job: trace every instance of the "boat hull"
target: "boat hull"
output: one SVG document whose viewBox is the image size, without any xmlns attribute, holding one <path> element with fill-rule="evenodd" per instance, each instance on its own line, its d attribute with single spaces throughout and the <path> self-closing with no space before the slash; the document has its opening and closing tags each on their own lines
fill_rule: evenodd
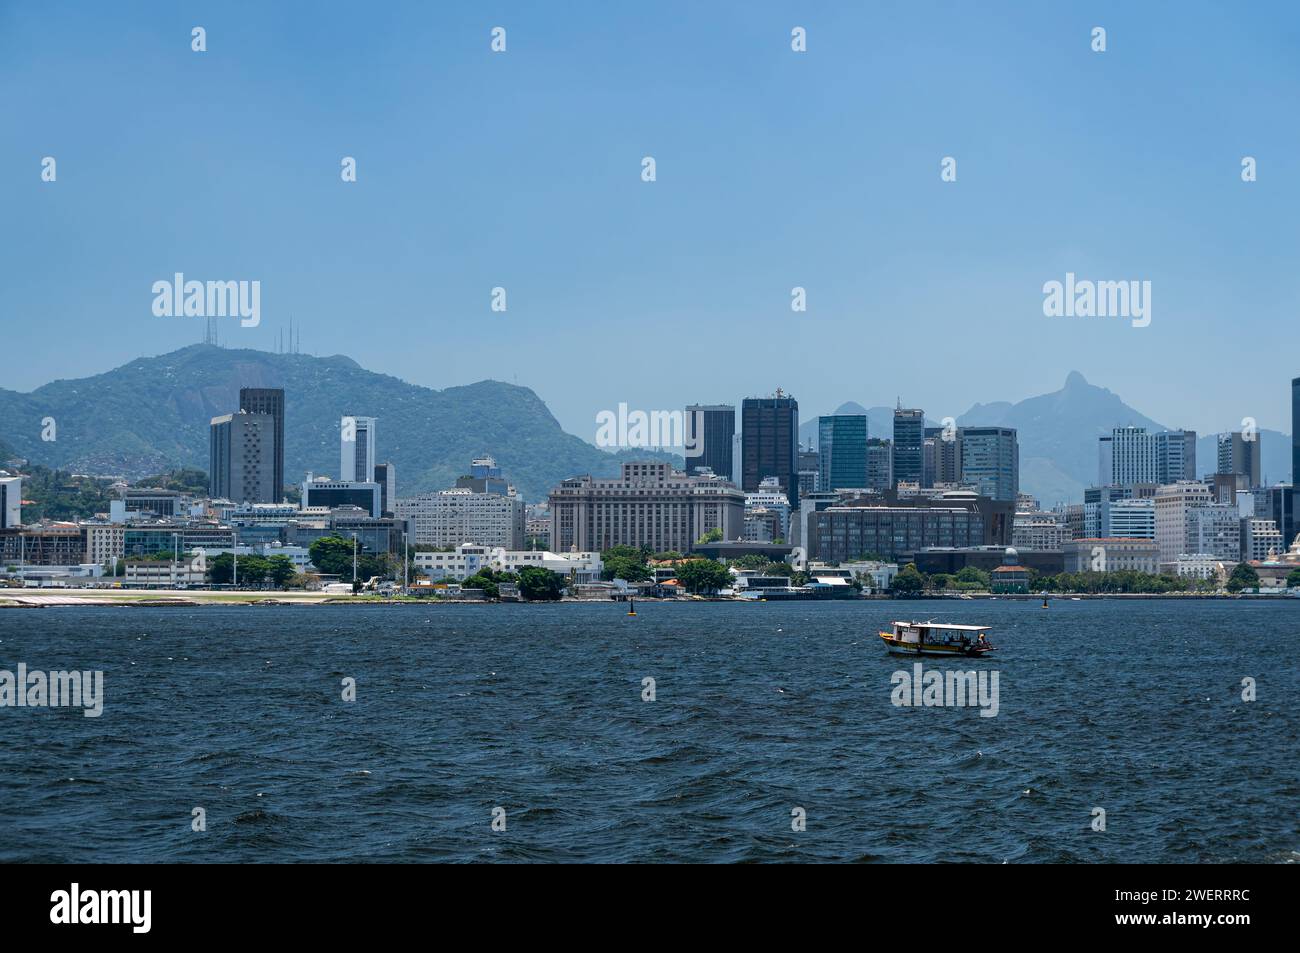
<svg viewBox="0 0 1300 953">
<path fill-rule="evenodd" d="M 967 646 L 932 643 L 921 644 L 901 641 L 886 633 L 879 633 L 890 653 L 898 655 L 954 657 L 980 657 L 992 651 L 992 646 L 978 646 L 973 644 Z"/>
</svg>

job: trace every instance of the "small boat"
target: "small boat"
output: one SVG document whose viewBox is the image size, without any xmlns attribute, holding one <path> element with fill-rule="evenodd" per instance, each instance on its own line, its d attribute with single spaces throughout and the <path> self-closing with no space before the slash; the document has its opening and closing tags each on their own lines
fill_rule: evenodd
<svg viewBox="0 0 1300 953">
<path fill-rule="evenodd" d="M 984 634 L 992 628 L 988 626 L 962 625 L 932 622 L 894 621 L 892 632 L 880 632 L 879 636 L 885 643 L 889 651 L 895 654 L 941 656 L 963 656 L 978 657 L 994 650 Z"/>
</svg>

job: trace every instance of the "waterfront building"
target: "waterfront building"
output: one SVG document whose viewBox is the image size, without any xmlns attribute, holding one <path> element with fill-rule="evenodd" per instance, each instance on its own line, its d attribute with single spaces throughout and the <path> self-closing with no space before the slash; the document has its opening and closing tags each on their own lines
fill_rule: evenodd
<svg viewBox="0 0 1300 953">
<path fill-rule="evenodd" d="M 333 509 L 342 506 L 357 506 L 373 517 L 380 517 L 382 513 L 382 487 L 376 482 L 361 482 L 346 480 L 332 480 L 327 477 L 313 477 L 310 473 L 302 486 L 302 506 L 304 510 L 315 508 Z"/>
<path fill-rule="evenodd" d="M 979 510 L 961 506 L 846 506 L 830 506 L 812 514 L 809 519 L 808 557 L 831 562 L 841 562 L 866 558 L 898 559 L 900 555 L 931 547 L 970 547 L 984 543 L 986 524 L 984 516 Z"/>
<path fill-rule="evenodd" d="M 825 491 L 850 488 L 864 488 L 868 486 L 867 446 L 868 436 L 868 422 L 865 414 L 822 416 L 818 418 L 819 490 Z"/>
<path fill-rule="evenodd" d="M 376 435 L 377 417 L 346 415 L 341 420 L 340 449 L 340 481 L 351 483 L 375 483 L 374 471 L 377 457 L 376 450 Z"/>
<path fill-rule="evenodd" d="M 281 497 L 275 486 L 275 468 L 277 453 L 275 430 L 277 420 L 270 414 L 241 412 L 212 418 L 210 424 L 209 467 L 209 496 L 216 498 L 226 498 L 236 502 L 277 502 Z"/>
<path fill-rule="evenodd" d="M 726 404 L 707 405 L 693 404 L 685 408 L 687 446 L 699 449 L 697 454 L 685 457 L 687 474 L 694 474 L 703 467 L 724 479 L 730 480 L 733 472 L 733 446 L 736 433 L 736 414 L 734 405 Z"/>
<path fill-rule="evenodd" d="M 1160 571 L 1165 574 L 1186 578 L 1193 578 L 1205 580 L 1216 579 L 1222 582 L 1226 577 L 1230 567 L 1226 566 L 1222 560 L 1212 554 L 1185 553 L 1177 555 L 1174 559 L 1162 561 L 1160 565 Z"/>
<path fill-rule="evenodd" d="M 958 439 L 961 445 L 961 483 L 974 489 L 978 494 L 993 499 L 1014 502 L 1019 494 L 1019 456 L 1016 429 L 1001 427 L 966 427 L 958 429 Z"/>
<path fill-rule="evenodd" d="M 412 523 L 412 543 L 450 548 L 467 542 L 492 548 L 524 550 L 526 518 L 526 508 L 523 500 L 516 495 L 477 491 L 462 486 L 446 490 L 419 494 L 396 500 L 395 515 Z"/>
<path fill-rule="evenodd" d="M 554 572 L 564 577 L 566 584 L 590 584 L 599 582 L 604 568 L 600 552 L 579 552 L 559 553 L 538 550 L 507 551 L 474 544 L 462 544 L 450 552 L 420 551 L 413 554 L 413 568 L 435 582 L 441 579 L 463 580 L 487 568 L 494 571 L 517 573 L 522 567 L 533 566 Z"/>
<path fill-rule="evenodd" d="M 23 527 L 16 526 L 0 530 L 0 563 L 4 566 L 78 566 L 85 562 L 85 539 L 81 528 L 74 523 L 62 522 L 52 522 Z"/>
<path fill-rule="evenodd" d="M 1159 548 L 1154 540 L 1122 537 L 1102 537 L 1098 538 L 1082 538 L 1068 541 L 1062 546 L 1064 571 L 1073 573 L 1082 572 L 1108 572 L 1129 570 L 1155 574 L 1159 566 Z"/>
<path fill-rule="evenodd" d="M 782 490 L 787 494 L 791 506 L 797 506 L 798 496 L 797 467 L 798 439 L 798 402 L 792 397 L 785 394 L 778 388 L 774 397 L 746 398 L 742 404 L 742 489 L 746 492 L 756 491 L 764 477 L 775 476 Z"/>
<path fill-rule="evenodd" d="M 1263 485 L 1261 457 L 1261 442 L 1257 434 L 1246 435 L 1240 432 L 1218 434 L 1217 439 L 1217 474 L 1240 475 L 1245 478 L 1245 490 Z"/>
<path fill-rule="evenodd" d="M 697 540 L 714 529 L 721 531 L 724 540 L 738 540 L 743 535 L 745 494 L 730 482 L 710 474 L 690 476 L 662 462 L 624 463 L 619 477 L 593 477 L 589 475 L 567 479 L 550 492 L 549 503 L 552 516 L 552 549 L 561 552 L 575 548 L 580 551 L 603 551 L 615 545 L 647 546 L 654 552 L 689 552 Z M 754 491 L 759 491 L 760 480 L 755 480 Z M 778 475 L 776 487 L 784 490 Z"/>
<path fill-rule="evenodd" d="M 904 481 L 922 484 L 924 472 L 924 410 L 901 408 L 901 400 L 895 408 L 893 420 L 892 468 L 892 485 Z"/>
<path fill-rule="evenodd" d="M 1134 538 L 1155 540 L 1155 520 L 1154 497 L 1113 500 L 1106 505 L 1101 522 L 1100 535 L 1107 537 Z"/>
<path fill-rule="evenodd" d="M 283 388 L 241 388 L 239 394 L 239 410 L 251 414 L 265 414 L 273 417 L 274 449 L 272 456 L 272 479 L 274 491 L 268 502 L 278 502 L 284 499 L 284 492 L 286 487 L 284 459 L 285 453 L 285 392 Z"/>
</svg>

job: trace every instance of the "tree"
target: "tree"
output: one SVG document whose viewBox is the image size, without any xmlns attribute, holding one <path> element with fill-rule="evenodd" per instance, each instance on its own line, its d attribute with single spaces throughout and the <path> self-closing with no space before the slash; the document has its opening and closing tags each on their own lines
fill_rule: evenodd
<svg viewBox="0 0 1300 953">
<path fill-rule="evenodd" d="M 697 541 L 696 545 L 706 544 L 723 541 L 723 531 L 719 528 L 715 527 L 702 535 Z"/>
<path fill-rule="evenodd" d="M 647 563 L 648 551 L 620 544 L 602 552 L 602 579 L 609 580 L 617 578 L 632 582 L 648 580 L 651 576 Z"/>
<path fill-rule="evenodd" d="M 913 594 L 921 592 L 926 587 L 926 578 L 917 568 L 914 563 L 908 563 L 894 578 L 891 585 L 891 591 L 901 594 Z"/>
<path fill-rule="evenodd" d="M 960 583 L 974 584 L 981 589 L 988 589 L 991 583 L 990 577 L 988 573 L 974 566 L 966 566 L 959 571 L 956 575 L 956 581 Z"/>
<path fill-rule="evenodd" d="M 1241 562 L 1235 567 L 1229 577 L 1226 587 L 1231 592 L 1239 592 L 1244 588 L 1257 588 L 1259 584 L 1258 572 L 1246 562 Z"/>
<path fill-rule="evenodd" d="M 337 575 L 340 579 L 350 581 L 353 577 L 353 538 L 332 535 L 319 538 L 311 543 L 309 550 L 311 562 L 322 574 Z M 357 541 L 356 578 L 360 582 L 376 576 L 386 577 L 392 574 L 392 567 L 386 554 L 370 553 Z"/>
<path fill-rule="evenodd" d="M 521 595 L 529 601 L 558 601 L 563 594 L 564 580 L 560 574 L 537 566 L 525 566 L 518 571 L 518 584 Z"/>
<path fill-rule="evenodd" d="M 498 585 L 493 576 L 492 569 L 483 569 L 477 573 L 462 580 L 460 584 L 462 589 L 483 590 L 486 597 L 490 599 L 496 599 L 499 595 Z"/>
<path fill-rule="evenodd" d="M 268 557 L 268 575 L 273 585 L 280 588 L 285 589 L 298 573 L 289 557 L 281 554 Z"/>
<path fill-rule="evenodd" d="M 714 593 L 731 584 L 731 575 L 726 566 L 719 562 L 711 559 L 690 559 L 677 566 L 677 579 L 692 593 Z"/>
</svg>

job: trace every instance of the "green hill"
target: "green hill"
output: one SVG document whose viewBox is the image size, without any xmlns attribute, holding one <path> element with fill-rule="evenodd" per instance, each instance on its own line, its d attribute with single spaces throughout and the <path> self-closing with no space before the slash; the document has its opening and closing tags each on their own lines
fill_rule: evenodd
<svg viewBox="0 0 1300 953">
<path fill-rule="evenodd" d="M 95 377 L 51 382 L 27 394 L 0 389 L 0 443 L 36 463 L 76 473 L 121 475 L 133 480 L 179 467 L 208 468 L 209 419 L 237 410 L 239 387 L 284 387 L 286 392 L 286 481 L 300 482 L 308 470 L 320 475 L 339 476 L 339 420 L 346 414 L 377 416 L 378 460 L 395 463 L 399 495 L 450 487 L 477 454 L 491 454 L 528 501 L 541 500 L 558 481 L 582 473 L 616 474 L 620 458 L 673 458 L 654 452 L 610 454 L 563 430 L 542 401 L 530 389 L 490 380 L 438 391 L 365 370 L 349 358 L 271 353 L 198 344 L 158 357 L 142 358 Z M 42 441 L 42 419 L 55 418 L 56 440 Z"/>
</svg>

